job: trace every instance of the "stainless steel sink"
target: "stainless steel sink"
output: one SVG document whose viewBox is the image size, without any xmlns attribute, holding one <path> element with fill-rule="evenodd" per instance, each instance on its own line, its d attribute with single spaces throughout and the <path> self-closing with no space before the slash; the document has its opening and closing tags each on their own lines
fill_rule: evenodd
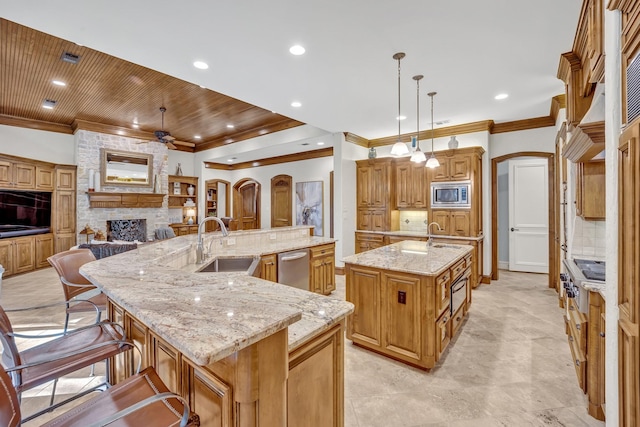
<svg viewBox="0 0 640 427">
<path fill-rule="evenodd" d="M 246 272 L 250 275 L 253 275 L 256 270 L 260 260 L 259 258 L 249 257 L 232 258 L 218 257 L 198 270 L 198 272 Z"/>
</svg>

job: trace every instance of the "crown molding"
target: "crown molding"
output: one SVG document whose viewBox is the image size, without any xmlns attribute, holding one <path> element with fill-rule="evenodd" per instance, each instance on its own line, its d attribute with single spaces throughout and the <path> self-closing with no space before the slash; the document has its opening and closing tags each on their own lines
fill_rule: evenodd
<svg viewBox="0 0 640 427">
<path fill-rule="evenodd" d="M 74 134 L 72 126 L 55 123 L 37 120 L 23 118 L 0 114 L 0 124 L 10 126 L 26 128 L 67 134 Z"/>
<path fill-rule="evenodd" d="M 205 168 L 221 170 L 234 170 L 265 166 L 285 163 L 333 156 L 333 147 L 329 147 L 322 149 L 274 157 L 232 164 L 227 164 L 211 162 L 204 162 Z"/>
<path fill-rule="evenodd" d="M 536 118 L 494 124 L 491 134 L 494 134 L 526 130 L 554 126 L 556 122 L 554 118 L 550 116 L 545 116 Z"/>
</svg>

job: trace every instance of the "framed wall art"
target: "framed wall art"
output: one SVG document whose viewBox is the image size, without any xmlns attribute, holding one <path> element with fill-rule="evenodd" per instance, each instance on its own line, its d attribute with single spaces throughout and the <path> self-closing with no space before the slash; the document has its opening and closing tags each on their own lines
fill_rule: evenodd
<svg viewBox="0 0 640 427">
<path fill-rule="evenodd" d="M 300 182 L 296 183 L 296 225 L 309 225 L 314 226 L 313 236 L 323 236 L 323 181 L 310 181 L 308 182 Z"/>
</svg>

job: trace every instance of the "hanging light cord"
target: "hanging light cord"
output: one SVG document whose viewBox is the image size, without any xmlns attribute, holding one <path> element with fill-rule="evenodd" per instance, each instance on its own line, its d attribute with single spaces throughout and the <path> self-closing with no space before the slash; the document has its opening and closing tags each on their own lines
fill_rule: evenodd
<svg viewBox="0 0 640 427">
<path fill-rule="evenodd" d="M 398 55 L 398 109 L 398 118 L 397 116 L 398 124 L 398 142 L 401 142 L 401 122 L 400 118 L 401 110 L 401 103 L 400 82 L 400 62 L 402 58 L 404 55 L 403 53 L 402 56 Z"/>
<path fill-rule="evenodd" d="M 433 102 L 434 104 L 433 98 L 436 94 L 436 92 L 431 92 L 427 95 L 431 97 L 431 121 L 432 127 L 431 125 L 432 130 L 431 134 L 432 150 L 432 156 L 434 156 L 434 125 L 433 106 Z"/>
<path fill-rule="evenodd" d="M 415 78 L 417 83 L 417 130 L 416 141 L 417 145 L 416 146 L 416 150 L 420 150 L 420 145 L 419 140 L 420 142 L 419 135 L 419 116 L 420 118 L 419 107 L 420 103 L 419 102 L 419 82 L 422 77 L 423 76 L 417 76 L 413 78 Z"/>
</svg>

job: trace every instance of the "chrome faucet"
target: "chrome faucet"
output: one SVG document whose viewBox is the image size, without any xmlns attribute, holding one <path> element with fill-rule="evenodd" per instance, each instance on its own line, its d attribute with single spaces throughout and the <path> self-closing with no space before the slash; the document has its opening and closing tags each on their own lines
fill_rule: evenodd
<svg viewBox="0 0 640 427">
<path fill-rule="evenodd" d="M 212 216 L 204 218 L 200 223 L 198 227 L 197 241 L 196 254 L 196 264 L 202 264 L 204 261 L 204 249 L 203 245 L 202 236 L 203 225 L 207 222 L 211 220 L 217 221 L 221 228 L 222 235 L 226 237 L 228 234 L 226 227 L 220 218 Z"/>
<path fill-rule="evenodd" d="M 439 232 L 440 231 L 442 230 L 438 223 L 436 222 L 432 222 L 428 224 L 427 228 L 428 234 L 428 239 L 427 244 L 430 248 L 433 244 L 432 239 L 431 226 L 434 225 L 436 225 Z"/>
</svg>

